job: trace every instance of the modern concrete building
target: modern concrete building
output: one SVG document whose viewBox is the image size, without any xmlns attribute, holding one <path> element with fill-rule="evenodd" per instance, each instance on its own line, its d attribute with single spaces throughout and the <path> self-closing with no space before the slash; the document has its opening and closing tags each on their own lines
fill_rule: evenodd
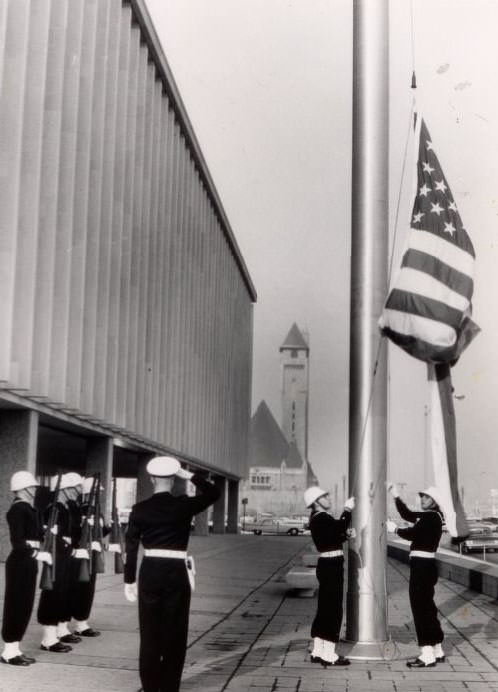
<svg viewBox="0 0 498 692">
<path fill-rule="evenodd" d="M 257 295 L 144 4 L 143 0 L 45 0 L 4 0 L 0 14 L 0 314 L 0 516 L 9 504 L 8 480 L 13 470 L 30 469 L 43 480 L 58 470 L 73 470 L 86 474 L 99 469 L 109 491 L 111 476 L 137 477 L 139 496 L 147 492 L 143 478 L 146 461 L 157 453 L 174 453 L 193 468 L 209 471 L 224 490 L 214 512 L 214 530 L 224 531 L 226 512 L 230 530 L 237 530 L 238 481 L 246 475 L 252 353 L 252 309 Z M 5 551 L 6 527 L 0 522 L 0 547 Z"/>
</svg>

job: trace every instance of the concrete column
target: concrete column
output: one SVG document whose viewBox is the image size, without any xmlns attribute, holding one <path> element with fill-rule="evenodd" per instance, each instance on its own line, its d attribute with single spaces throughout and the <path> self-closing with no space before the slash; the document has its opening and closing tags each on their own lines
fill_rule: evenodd
<svg viewBox="0 0 498 692">
<path fill-rule="evenodd" d="M 38 413 L 30 410 L 3 410 L 0 416 L 0 458 L 2 459 L 0 477 L 0 560 L 5 560 L 10 550 L 9 530 L 5 519 L 5 515 L 9 508 L 13 497 L 10 491 L 10 478 L 13 473 L 20 470 L 28 470 L 35 475 L 36 469 L 36 458 L 38 431 Z"/>
<path fill-rule="evenodd" d="M 225 534 L 225 519 L 226 493 L 227 484 L 226 482 L 226 478 L 222 476 L 217 476 L 213 479 L 215 484 L 220 490 L 220 496 L 213 507 L 213 533 L 221 534 Z"/>
<path fill-rule="evenodd" d="M 112 492 L 113 456 L 113 441 L 111 437 L 95 437 L 87 439 L 87 451 L 85 472 L 86 476 L 90 476 L 96 473 L 100 473 L 101 482 L 104 487 L 103 503 L 102 508 L 106 522 L 110 522 L 111 514 Z"/>
<path fill-rule="evenodd" d="M 239 481 L 233 480 L 228 480 L 228 494 L 227 517 L 227 533 L 236 534 L 238 533 L 239 488 Z"/>
</svg>

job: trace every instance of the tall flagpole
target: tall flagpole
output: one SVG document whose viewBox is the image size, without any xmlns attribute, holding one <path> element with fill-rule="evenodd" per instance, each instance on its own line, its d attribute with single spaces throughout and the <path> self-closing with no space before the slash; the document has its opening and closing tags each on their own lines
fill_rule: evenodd
<svg viewBox="0 0 498 692">
<path fill-rule="evenodd" d="M 352 647 L 348 655 L 359 658 L 384 658 L 388 639 L 387 624 L 387 600 L 385 583 L 386 561 L 386 502 L 387 374 L 385 343 L 379 350 L 380 337 L 377 324 L 387 292 L 388 224 L 388 0 L 355 0 L 353 18 L 353 139 L 352 196 L 351 303 L 350 336 L 349 479 L 350 491 L 357 499 L 353 520 L 356 536 L 349 546 L 346 638 Z"/>
</svg>

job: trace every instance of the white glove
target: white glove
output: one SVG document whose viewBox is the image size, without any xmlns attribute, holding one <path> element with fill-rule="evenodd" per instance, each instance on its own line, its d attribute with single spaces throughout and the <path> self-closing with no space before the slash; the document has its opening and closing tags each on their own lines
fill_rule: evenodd
<svg viewBox="0 0 498 692">
<path fill-rule="evenodd" d="M 348 539 L 352 539 L 356 538 L 356 532 L 355 528 L 350 528 L 346 530 L 346 535 Z"/>
<path fill-rule="evenodd" d="M 131 584 L 125 583 L 124 588 L 124 592 L 126 599 L 130 602 L 135 602 L 137 599 L 137 592 L 138 594 L 137 586 L 136 582 Z"/>
<path fill-rule="evenodd" d="M 102 551 L 102 547 L 99 541 L 92 541 L 91 544 L 91 549 L 94 551 L 100 552 Z"/>
<path fill-rule="evenodd" d="M 354 509 L 355 505 L 355 500 L 354 496 L 352 496 L 346 500 L 344 504 L 344 508 L 347 510 L 351 511 Z"/>
<path fill-rule="evenodd" d="M 194 474 L 186 469 L 180 467 L 176 474 L 177 477 L 184 480 L 190 480 Z"/>
<path fill-rule="evenodd" d="M 390 482 L 387 485 L 387 490 L 389 493 L 390 491 L 394 498 L 398 498 L 400 494 L 398 488 L 394 483 Z"/>
<path fill-rule="evenodd" d="M 53 563 L 52 557 L 51 553 L 42 551 L 40 551 L 36 554 L 35 559 L 37 560 L 51 566 Z"/>
<path fill-rule="evenodd" d="M 56 523 L 50 530 L 51 533 L 56 536 L 58 535 L 58 526 Z"/>
<path fill-rule="evenodd" d="M 72 556 L 78 559 L 89 559 L 89 554 L 87 549 L 76 549 L 74 550 L 73 551 Z"/>
<path fill-rule="evenodd" d="M 89 517 L 88 516 L 87 522 L 89 526 L 93 527 L 94 525 L 95 520 L 93 515 Z"/>
<path fill-rule="evenodd" d="M 398 528 L 395 522 L 389 519 L 386 522 L 386 526 L 388 534 L 389 533 L 395 533 L 397 528 Z"/>
</svg>

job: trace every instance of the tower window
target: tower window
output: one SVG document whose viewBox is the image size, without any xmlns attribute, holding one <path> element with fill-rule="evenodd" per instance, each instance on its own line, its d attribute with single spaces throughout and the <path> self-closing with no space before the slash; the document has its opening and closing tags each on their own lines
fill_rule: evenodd
<svg viewBox="0 0 498 692">
<path fill-rule="evenodd" d="M 297 358 L 298 356 L 298 350 L 294 349 L 292 349 L 291 352 L 291 358 Z"/>
</svg>

